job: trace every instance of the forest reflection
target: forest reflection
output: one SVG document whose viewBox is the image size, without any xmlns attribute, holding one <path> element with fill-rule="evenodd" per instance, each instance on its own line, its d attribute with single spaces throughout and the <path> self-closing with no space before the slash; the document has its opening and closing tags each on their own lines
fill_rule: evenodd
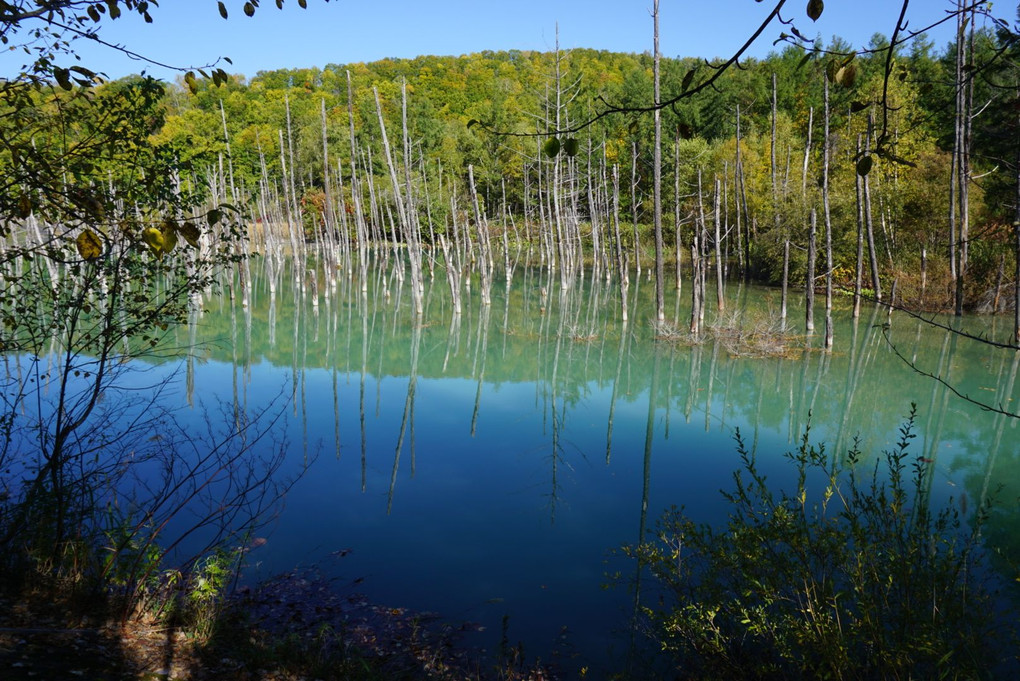
<svg viewBox="0 0 1020 681">
<path fill-rule="evenodd" d="M 933 503 L 956 503 L 965 517 L 995 494 L 987 536 L 1015 559 L 1020 553 L 1020 465 L 1015 418 L 985 411 L 954 393 L 1015 410 L 1019 357 L 878 306 L 852 318 L 849 298 L 834 305 L 835 348 L 822 351 L 822 338 L 791 328 L 779 357 L 736 356 L 710 311 L 703 337 L 664 339 L 652 325 L 653 291 L 647 281 L 632 281 L 625 315 L 619 287 L 588 277 L 565 289 L 546 268 L 522 268 L 507 286 L 493 285 L 490 305 L 467 277 L 459 310 L 443 282 L 426 279 L 421 317 L 412 314 L 410 295 L 396 269 L 373 268 L 366 286 L 339 276 L 327 291 L 307 271 L 270 288 L 257 259 L 252 261 L 249 283 L 207 303 L 178 341 L 193 348 L 186 361 L 188 402 L 197 405 L 196 394 L 231 391 L 239 410 L 253 406 L 284 383 L 292 402 L 293 465 L 314 461 L 279 521 L 286 536 L 263 560 L 268 569 L 288 567 L 287 560 L 316 558 L 294 546 L 378 543 L 357 567 L 377 575 L 397 574 L 402 550 L 411 548 L 424 580 L 381 587 L 378 593 L 410 605 L 469 614 L 498 628 L 498 614 L 513 611 L 535 641 L 554 639 L 553 623 L 571 628 L 581 648 L 627 618 L 623 611 L 638 607 L 638 589 L 628 607 L 618 596 L 592 598 L 605 580 L 605 551 L 647 535 L 664 507 L 684 504 L 710 521 L 726 517 L 719 495 L 736 464 L 732 437 L 737 428 L 776 481 L 784 480 L 783 456 L 811 425 L 811 437 L 838 455 L 857 445 L 867 466 L 894 442 L 912 402 L 918 405 L 918 430 L 912 453 L 934 462 L 927 484 Z M 731 284 L 724 323 L 773 316 L 777 291 Z M 678 327 L 691 312 L 685 291 L 673 291 L 669 306 Z M 965 318 L 968 332 L 995 338 L 999 319 Z M 543 601 L 514 584 L 522 570 L 542 581 Z M 477 612 L 498 593 L 502 605 Z M 530 561 L 511 553 L 526 545 Z M 914 371 L 900 354 L 938 381 Z"/>
</svg>

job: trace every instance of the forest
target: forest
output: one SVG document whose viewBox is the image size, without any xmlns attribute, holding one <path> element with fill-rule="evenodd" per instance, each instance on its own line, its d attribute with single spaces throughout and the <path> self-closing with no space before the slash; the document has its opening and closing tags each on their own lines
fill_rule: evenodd
<svg viewBox="0 0 1020 681">
<path fill-rule="evenodd" d="M 406 241 L 390 212 L 395 180 L 386 163 L 404 167 L 401 180 L 425 249 L 438 249 L 441 235 L 453 233 L 453 205 L 471 222 L 469 168 L 492 239 L 541 245 L 545 229 L 556 233 L 541 252 L 554 264 L 584 263 L 605 269 L 623 253 L 639 270 L 652 262 L 653 174 L 652 117 L 642 112 L 602 117 L 588 124 L 603 101 L 624 109 L 648 103 L 653 83 L 653 56 L 574 50 L 560 53 L 490 53 L 296 69 L 227 79 L 220 88 L 207 79 L 167 86 L 150 139 L 162 152 L 178 158 L 183 176 L 210 197 L 243 205 L 257 223 L 300 222 L 305 240 L 322 239 L 337 229 L 341 240 L 354 241 L 354 211 L 361 212 L 374 240 Z M 922 38 L 894 55 L 886 78 L 887 38 L 874 36 L 870 54 L 856 55 L 838 40 L 818 54 L 791 45 L 762 60 L 747 60 L 718 79 L 713 88 L 662 110 L 666 256 L 673 262 L 704 231 L 699 247 L 707 256 L 718 244 L 724 267 L 756 280 L 780 284 L 787 250 L 790 281 L 802 286 L 809 272 L 812 211 L 831 228 L 833 277 L 836 289 L 853 290 L 863 242 L 863 277 L 868 296 L 918 309 L 1002 310 L 1015 303 L 1004 292 L 1015 277 L 1017 82 L 1011 34 L 972 29 L 961 33 L 961 42 L 938 49 Z M 678 94 L 712 73 L 713 66 L 691 59 L 662 59 L 661 92 Z M 819 287 L 826 271 L 824 250 L 818 246 L 812 275 Z M 566 130 L 560 154 L 549 156 L 549 130 Z M 404 137 L 388 158 L 380 128 Z M 833 59 L 854 77 L 832 81 Z M 102 86 L 111 89 L 132 87 L 126 81 Z"/>
<path fill-rule="evenodd" d="M 880 33 L 859 54 L 837 38 L 824 48 L 781 44 L 766 60 L 745 59 L 732 69 L 693 58 L 663 59 L 657 71 L 653 54 L 617 54 L 581 49 L 540 53 L 512 51 L 262 72 L 250 79 L 217 70 L 206 77 L 189 72 L 173 85 L 134 76 L 72 92 L 68 72 L 50 90 L 28 93 L 8 84 L 7 134 L 5 208 L 16 213 L 39 209 L 53 199 L 23 191 L 17 157 L 37 153 L 43 137 L 91 155 L 76 172 L 90 187 L 87 205 L 114 201 L 123 152 L 88 147 L 104 133 L 124 131 L 175 180 L 169 193 L 218 216 L 224 203 L 251 233 L 253 252 L 272 251 L 274 238 L 294 250 L 328 245 L 338 268 L 351 273 L 358 244 L 407 244 L 410 254 L 439 254 L 443 242 L 475 230 L 460 247 L 467 256 L 471 238 L 519 248 L 568 274 L 585 265 L 614 275 L 651 266 L 655 231 L 667 246 L 658 258 L 673 263 L 678 287 L 685 262 L 717 262 L 720 277 L 738 276 L 771 284 L 822 285 L 830 275 L 834 288 L 917 310 L 998 311 L 1015 306 L 1016 259 L 1018 95 L 1015 36 L 1007 30 L 976 29 L 961 16 L 957 41 L 938 48 L 922 36 L 894 49 Z M 657 146 L 648 107 L 656 77 L 660 84 L 662 142 Z M 53 125 L 58 112 L 74 114 L 72 125 Z"/>
</svg>

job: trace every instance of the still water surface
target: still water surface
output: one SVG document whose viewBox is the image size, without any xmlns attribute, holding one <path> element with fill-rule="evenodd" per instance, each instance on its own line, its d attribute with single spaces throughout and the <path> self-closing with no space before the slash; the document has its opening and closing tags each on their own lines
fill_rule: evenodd
<svg viewBox="0 0 1020 681">
<path fill-rule="evenodd" d="M 669 505 L 683 505 L 695 518 L 719 522 L 727 512 L 718 490 L 727 486 L 737 462 L 733 438 L 738 428 L 774 480 L 784 480 L 783 460 L 810 420 L 812 438 L 842 452 L 857 438 L 868 462 L 894 442 L 912 402 L 918 406 L 915 454 L 935 460 L 932 497 L 969 510 L 997 488 L 1005 502 L 993 515 L 988 538 L 1020 537 L 1018 422 L 983 410 L 954 395 L 941 382 L 914 372 L 895 351 L 973 399 L 1015 410 L 1020 391 L 1015 379 L 1020 356 L 951 334 L 906 315 L 865 307 L 858 322 L 851 320 L 849 297 L 836 300 L 834 352 L 821 352 L 821 331 L 804 342 L 803 308 L 791 305 L 789 326 L 800 345 L 785 358 L 737 358 L 712 338 L 699 345 L 666 343 L 653 337 L 653 284 L 643 280 L 631 288 L 630 323 L 622 323 L 619 290 L 588 280 L 561 294 L 557 279 L 538 269 L 519 272 L 510 289 L 497 282 L 491 306 L 481 305 L 476 291 L 465 293 L 464 312 L 456 316 L 441 272 L 426 284 L 424 319 L 414 322 L 407 288 L 380 269 L 366 291 L 344 281 L 328 296 L 284 283 L 274 294 L 257 277 L 247 305 L 227 297 L 209 302 L 192 332 L 200 345 L 185 361 L 187 392 L 197 415 L 213 396 L 255 407 L 281 395 L 288 400 L 288 475 L 304 471 L 263 546 L 250 554 L 249 576 L 267 576 L 302 565 L 314 565 L 343 584 L 363 579 L 356 588 L 378 602 L 433 612 L 485 626 L 470 642 L 495 650 L 506 621 L 510 643 L 522 642 L 526 655 L 548 659 L 553 649 L 579 657 L 565 668 L 621 658 L 635 598 L 626 587 L 603 589 L 611 572 L 633 575 L 634 567 L 610 552 L 640 539 Z M 779 310 L 777 290 L 728 287 L 726 318 L 766 319 Z M 964 321 L 970 333 L 1003 337 L 1008 320 L 972 318 Z M 686 325 L 690 299 L 671 291 L 667 314 Z M 710 296 L 707 324 L 716 321 L 715 300 Z"/>
</svg>

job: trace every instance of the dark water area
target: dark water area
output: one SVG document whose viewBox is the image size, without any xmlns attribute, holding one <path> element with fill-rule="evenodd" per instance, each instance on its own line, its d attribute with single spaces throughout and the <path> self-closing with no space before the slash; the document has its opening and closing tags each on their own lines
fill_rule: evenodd
<svg viewBox="0 0 1020 681">
<path fill-rule="evenodd" d="M 613 551 L 647 536 L 664 510 L 675 504 L 705 522 L 722 522 L 728 511 L 721 494 L 739 463 L 733 438 L 738 429 L 772 481 L 792 480 L 784 459 L 810 423 L 811 439 L 838 453 L 858 442 L 866 466 L 894 444 L 912 403 L 918 407 L 912 453 L 933 461 L 932 503 L 958 505 L 966 516 L 993 492 L 1005 501 L 994 509 L 986 536 L 1020 557 L 1020 449 L 1016 420 L 977 407 L 953 392 L 1008 410 L 1017 410 L 1019 355 L 965 338 L 903 313 L 865 306 L 859 321 L 851 318 L 849 296 L 835 300 L 835 349 L 823 352 L 821 331 L 805 337 L 802 306 L 790 305 L 788 351 L 781 357 L 736 357 L 724 334 L 710 334 L 698 345 L 655 338 L 653 284 L 643 278 L 631 287 L 629 322 L 623 323 L 619 288 L 590 278 L 563 292 L 555 275 L 535 269 L 520 271 L 509 288 L 497 281 L 490 306 L 482 305 L 475 285 L 457 316 L 443 274 L 425 282 L 425 315 L 415 321 L 407 286 L 387 270 L 377 270 L 367 289 L 344 279 L 328 294 L 284 280 L 274 292 L 256 275 L 250 294 L 214 299 L 176 341 L 195 348 L 177 369 L 196 422 L 216 398 L 253 409 L 274 401 L 286 410 L 287 457 L 282 474 L 298 477 L 283 510 L 265 531 L 266 543 L 248 554 L 247 579 L 256 579 L 310 565 L 374 600 L 477 624 L 467 643 L 495 651 L 504 637 L 531 658 L 552 659 L 571 677 L 584 666 L 604 670 L 623 667 L 635 638 L 628 630 L 635 611 L 635 565 Z M 710 295 L 706 325 L 774 324 L 780 297 L 776 290 L 730 285 L 722 314 Z M 968 333 L 995 338 L 1009 333 L 1008 320 L 973 317 L 960 322 Z M 684 329 L 691 309 L 688 291 L 668 291 L 667 316 Z M 641 603 L 656 597 L 647 585 Z"/>
</svg>

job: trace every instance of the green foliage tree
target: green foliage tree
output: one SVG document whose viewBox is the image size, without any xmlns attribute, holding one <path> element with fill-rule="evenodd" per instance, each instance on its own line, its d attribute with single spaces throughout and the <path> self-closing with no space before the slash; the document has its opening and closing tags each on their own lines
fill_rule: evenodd
<svg viewBox="0 0 1020 681">
<path fill-rule="evenodd" d="M 159 403 L 165 380 L 151 379 L 149 402 L 132 396 L 139 359 L 157 360 L 167 349 L 161 341 L 169 327 L 183 322 L 195 299 L 214 284 L 222 268 L 236 261 L 233 247 L 242 233 L 232 207 L 205 202 L 204 188 L 192 183 L 197 154 L 188 155 L 187 136 L 158 136 L 165 128 L 165 85 L 144 76 L 107 83 L 86 67 L 61 65 L 73 60 L 75 39 L 101 40 L 102 26 L 129 10 L 149 21 L 157 3 L 133 0 L 0 2 L 0 40 L 11 49 L 22 49 L 29 60 L 20 73 L 0 82 L 0 346 L 7 369 L 0 393 L 0 472 L 0 563 L 6 587 L 37 575 L 52 583 L 102 590 L 114 586 L 126 588 L 125 612 L 132 608 L 146 578 L 159 566 L 150 559 L 174 548 L 164 529 L 192 501 L 216 497 L 229 505 L 210 504 L 192 525 L 215 546 L 256 525 L 279 490 L 271 478 L 281 459 L 254 455 L 252 445 L 269 434 L 236 414 L 224 431 L 211 426 L 208 437 L 189 437 Z M 229 80 L 220 68 L 199 71 L 214 85 Z M 188 70 L 184 83 L 196 86 L 196 76 Z"/>
</svg>

